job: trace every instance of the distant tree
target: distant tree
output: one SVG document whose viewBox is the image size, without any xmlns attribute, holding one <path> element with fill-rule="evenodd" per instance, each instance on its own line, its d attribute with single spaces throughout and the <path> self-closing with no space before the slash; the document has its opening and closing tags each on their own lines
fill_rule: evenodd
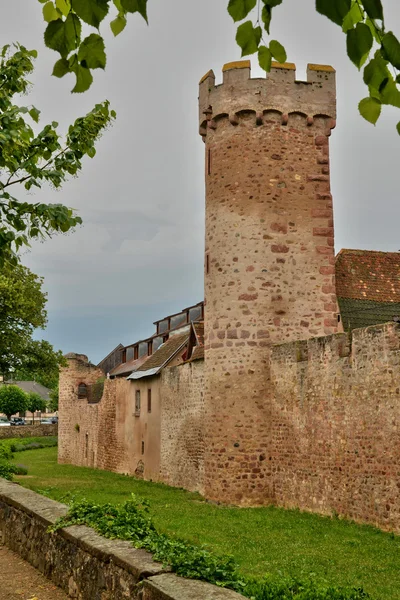
<svg viewBox="0 0 400 600">
<path fill-rule="evenodd" d="M 27 394 L 27 410 L 31 412 L 33 417 L 33 423 L 34 421 L 34 413 L 37 411 L 45 411 L 47 407 L 46 401 L 37 393 L 32 392 Z"/>
<path fill-rule="evenodd" d="M 0 268 L 7 262 L 17 263 L 19 259 L 18 251 L 23 247 L 29 245 L 31 239 L 43 239 L 59 232 L 66 232 L 81 223 L 81 218 L 75 214 L 74 210 L 60 204 L 31 203 L 19 200 L 9 192 L 22 185 L 28 190 L 34 187 L 40 188 L 45 181 L 59 189 L 69 174 L 75 176 L 82 168 L 82 158 L 86 155 L 93 158 L 95 154 L 95 144 L 102 132 L 115 116 L 114 111 L 110 111 L 108 100 L 98 105 L 84 117 L 79 118 L 69 127 L 66 139 L 62 141 L 57 131 L 58 123 L 54 122 L 45 126 L 42 130 L 36 133 L 29 122 L 38 123 L 40 112 L 35 106 L 19 106 L 16 102 L 20 95 L 26 93 L 30 84 L 27 77 L 33 70 L 33 61 L 37 54 L 35 50 L 29 51 L 21 45 L 15 45 L 12 51 L 7 45 L 0 52 Z"/>
<path fill-rule="evenodd" d="M 45 309 L 46 295 L 42 290 L 43 279 L 34 274 L 27 268 L 19 264 L 14 266 L 6 263 L 0 271 L 0 372 L 5 380 L 9 378 L 17 379 L 16 375 L 25 375 L 20 379 L 32 379 L 36 380 L 40 377 L 53 385 L 57 385 L 59 365 L 64 365 L 64 360 L 60 351 L 55 352 L 51 345 L 46 341 L 32 340 L 33 331 L 38 328 L 43 328 L 47 321 L 47 314 Z"/>
<path fill-rule="evenodd" d="M 50 391 L 50 399 L 48 404 L 51 411 L 55 412 L 58 411 L 59 395 L 59 387 L 57 383 L 57 386 Z"/>
<path fill-rule="evenodd" d="M 400 108 L 400 41 L 386 26 L 382 0 L 315 0 L 316 11 L 331 20 L 341 28 L 346 38 L 347 54 L 359 71 L 366 63 L 362 78 L 368 89 L 368 96 L 359 103 L 360 114 L 374 125 L 381 114 L 382 105 L 390 105 Z M 58 0 L 54 1 L 39 0 L 43 5 L 43 16 L 47 23 L 44 38 L 47 47 L 58 52 L 61 58 L 54 64 L 53 75 L 61 77 L 68 73 L 75 73 L 76 83 L 73 92 L 82 92 L 88 89 L 93 81 L 92 70 L 98 68 L 104 69 L 106 64 L 104 40 L 99 34 L 99 26 L 111 12 L 111 18 L 109 24 L 115 36 L 122 32 L 126 25 L 128 13 L 137 13 L 147 22 L 147 0 Z M 282 63 L 286 62 L 286 51 L 278 40 L 264 40 L 265 34 L 269 36 L 273 12 L 285 0 L 223 0 L 227 5 L 228 12 L 235 22 L 245 21 L 238 26 L 236 40 L 241 49 L 242 56 L 257 54 L 260 66 L 266 71 L 270 71 L 272 59 Z M 94 28 L 95 32 L 82 39 L 82 24 L 85 31 L 88 25 Z M 400 121 L 396 127 L 400 135 Z M 306 30 L 298 33 L 307 36 Z"/>
<path fill-rule="evenodd" d="M 23 412 L 27 410 L 28 404 L 28 397 L 26 393 L 18 387 L 14 385 L 5 384 L 0 387 L 0 412 L 4 413 L 7 417 L 9 419 L 18 412 Z"/>
</svg>

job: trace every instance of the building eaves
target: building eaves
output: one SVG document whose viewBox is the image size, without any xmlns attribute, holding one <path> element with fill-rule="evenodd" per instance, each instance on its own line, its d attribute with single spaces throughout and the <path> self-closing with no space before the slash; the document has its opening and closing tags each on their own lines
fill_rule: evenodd
<svg viewBox="0 0 400 600">
<path fill-rule="evenodd" d="M 149 357 L 147 359 L 137 370 L 128 377 L 128 379 L 137 379 L 157 374 L 160 370 L 168 364 L 188 342 L 189 333 L 185 333 L 180 335 L 175 335 L 159 347 L 156 352 Z"/>
</svg>

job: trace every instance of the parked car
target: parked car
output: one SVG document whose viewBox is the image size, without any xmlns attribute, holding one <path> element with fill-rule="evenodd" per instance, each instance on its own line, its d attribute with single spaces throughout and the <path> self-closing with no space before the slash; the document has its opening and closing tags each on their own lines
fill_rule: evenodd
<svg viewBox="0 0 400 600">
<path fill-rule="evenodd" d="M 53 419 L 51 418 L 42 418 L 40 421 L 41 424 L 53 424 Z"/>
<path fill-rule="evenodd" d="M 0 417 L 0 427 L 9 426 L 11 425 L 10 421 L 5 417 Z"/>
<path fill-rule="evenodd" d="M 25 419 L 21 417 L 11 417 L 11 421 L 10 422 L 11 426 L 22 426 L 26 424 L 25 421 Z"/>
<path fill-rule="evenodd" d="M 52 418 L 51 416 L 51 421 L 53 424 L 57 424 L 58 422 L 58 416 L 53 416 Z"/>
</svg>

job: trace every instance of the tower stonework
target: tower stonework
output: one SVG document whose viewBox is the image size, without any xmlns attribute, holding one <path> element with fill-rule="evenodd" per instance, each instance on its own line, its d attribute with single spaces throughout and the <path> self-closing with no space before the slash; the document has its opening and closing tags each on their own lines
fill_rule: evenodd
<svg viewBox="0 0 400 600">
<path fill-rule="evenodd" d="M 295 81 L 295 66 L 274 64 L 267 78 L 251 79 L 249 60 L 224 65 L 222 85 L 215 85 L 215 74 L 210 70 L 200 81 L 199 106 L 200 132 L 205 142 L 206 218 L 205 273 L 205 408 L 206 413 L 205 496 L 211 499 L 239 504 L 265 503 L 274 500 L 274 473 L 280 466 L 274 461 L 269 428 L 272 407 L 270 399 L 269 357 L 272 344 L 334 333 L 339 330 L 335 285 L 333 215 L 329 173 L 329 139 L 336 117 L 335 72 L 330 66 L 308 65 L 306 82 Z"/>
</svg>

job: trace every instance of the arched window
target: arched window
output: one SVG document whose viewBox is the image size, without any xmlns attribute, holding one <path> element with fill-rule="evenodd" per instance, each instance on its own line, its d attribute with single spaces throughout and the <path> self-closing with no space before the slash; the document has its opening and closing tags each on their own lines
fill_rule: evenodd
<svg viewBox="0 0 400 600">
<path fill-rule="evenodd" d="M 84 383 L 80 383 L 78 386 L 78 399 L 87 398 L 88 396 L 88 386 Z"/>
</svg>

